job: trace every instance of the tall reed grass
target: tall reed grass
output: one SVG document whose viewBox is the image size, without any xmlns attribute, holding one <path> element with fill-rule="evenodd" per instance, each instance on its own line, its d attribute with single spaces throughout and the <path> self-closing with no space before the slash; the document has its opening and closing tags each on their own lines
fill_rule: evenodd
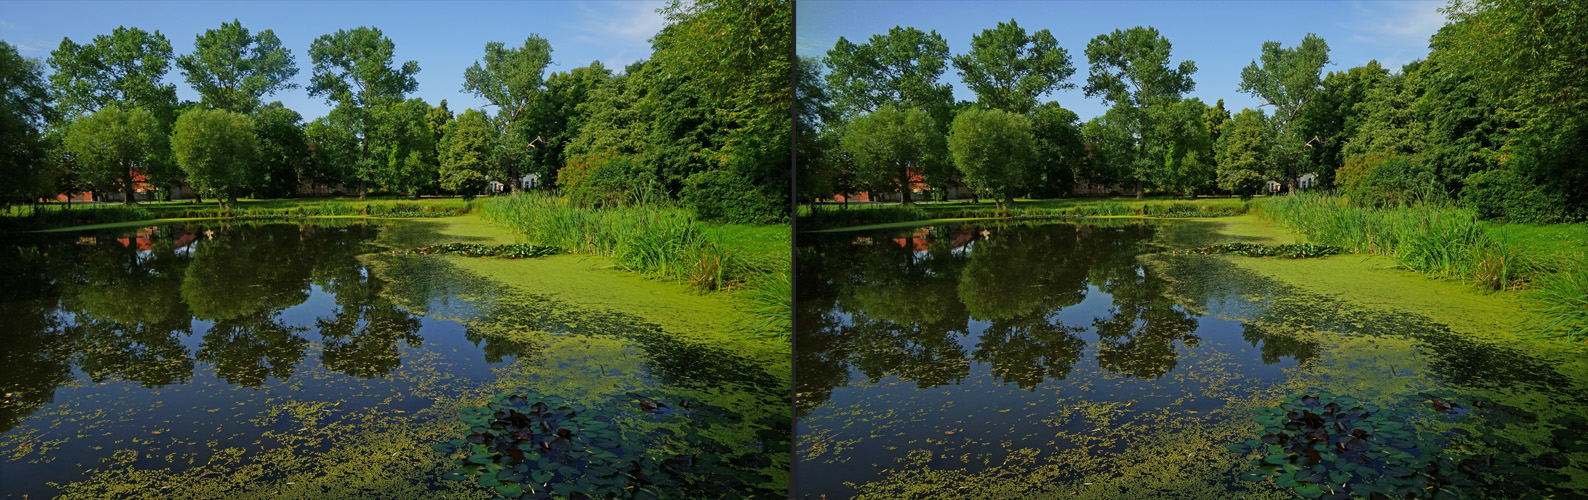
<svg viewBox="0 0 1588 500">
<path fill-rule="evenodd" d="M 1588 339 L 1588 260 L 1545 262 L 1524 252 L 1520 245 L 1500 237 L 1479 222 L 1473 210 L 1453 206 L 1428 203 L 1394 208 L 1374 208 L 1354 206 L 1342 198 L 1320 194 L 1301 193 L 1269 200 L 1263 208 L 1263 215 L 1306 235 L 1314 243 L 1340 246 L 1354 252 L 1384 255 L 1395 259 L 1402 267 L 1435 275 L 1467 280 L 1493 290 L 1534 287 L 1529 296 L 1540 304 L 1542 311 L 1528 322 L 1540 335 L 1563 337 L 1573 342 Z"/>
<path fill-rule="evenodd" d="M 489 200 L 482 206 L 482 216 L 488 220 L 502 223 L 522 233 L 532 242 L 560 247 L 565 250 L 612 257 L 619 268 L 639 273 L 677 280 L 703 291 L 745 289 L 744 297 L 753 304 L 747 324 L 751 330 L 777 336 L 788 336 L 791 310 L 790 264 L 788 259 L 757 257 L 724 244 L 708 230 L 709 226 L 694 219 L 686 208 L 659 203 L 592 209 L 572 207 L 566 199 L 539 193 L 526 193 Z"/>
</svg>

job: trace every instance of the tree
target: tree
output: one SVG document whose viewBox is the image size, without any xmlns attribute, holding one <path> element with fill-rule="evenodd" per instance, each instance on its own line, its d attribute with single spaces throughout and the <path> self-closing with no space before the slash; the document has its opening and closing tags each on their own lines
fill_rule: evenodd
<svg viewBox="0 0 1588 500">
<path fill-rule="evenodd" d="M 1195 62 L 1184 61 L 1172 68 L 1169 62 L 1172 45 L 1155 28 L 1138 26 L 1127 30 L 1118 30 L 1094 38 L 1088 43 L 1086 54 L 1090 63 L 1090 73 L 1084 90 L 1088 97 L 1100 96 L 1111 104 L 1114 117 L 1109 120 L 1119 122 L 1135 132 L 1135 156 L 1128 161 L 1130 175 L 1136 182 L 1136 196 L 1139 200 L 1144 194 L 1144 184 L 1155 166 L 1148 154 L 1149 144 L 1163 139 L 1152 134 L 1160 128 L 1152 126 L 1156 115 L 1146 112 L 1149 108 L 1167 105 L 1179 100 L 1182 94 L 1193 91 L 1196 86 L 1190 76 L 1196 72 Z"/>
<path fill-rule="evenodd" d="M 154 115 L 145 109 L 134 107 L 108 106 L 90 115 L 81 117 L 73 122 L 65 142 L 66 149 L 73 155 L 81 181 L 97 190 L 120 189 L 124 196 L 124 204 L 131 205 L 135 203 L 134 180 L 142 176 L 159 152 L 167 147 Z"/>
<path fill-rule="evenodd" d="M 149 32 L 136 28 L 118 27 L 109 35 L 97 35 L 90 44 L 80 45 L 65 37 L 48 60 L 54 72 L 50 77 L 52 94 L 65 118 L 70 121 L 82 115 L 96 112 L 109 106 L 128 106 L 141 108 L 150 112 L 155 120 L 156 133 L 161 137 L 168 137 L 177 114 L 177 101 L 175 85 L 161 82 L 171 66 L 172 45 L 159 31 Z M 167 141 L 162 139 L 156 145 L 151 157 L 142 162 L 139 172 L 154 189 L 161 190 L 176 181 L 179 173 L 171 159 Z"/>
<path fill-rule="evenodd" d="M 313 156 L 300 114 L 283 106 L 277 101 L 256 109 L 253 116 L 258 162 L 250 174 L 249 186 L 255 197 L 268 198 L 286 197 L 295 194 L 301 180 L 311 180 L 310 165 Z"/>
<path fill-rule="evenodd" d="M 938 81 L 948 64 L 950 55 L 947 43 L 936 31 L 924 32 L 918 29 L 895 26 L 886 35 L 874 34 L 866 43 L 854 44 L 841 36 L 822 62 L 828 70 L 825 80 L 833 101 L 833 108 L 841 118 L 877 110 L 886 103 L 895 102 L 932 111 L 939 106 L 952 104 L 952 85 Z"/>
<path fill-rule="evenodd" d="M 448 126 L 444 149 L 441 159 L 439 184 L 442 189 L 462 194 L 465 200 L 469 200 L 486 187 L 486 177 L 497 142 L 497 131 L 483 111 L 468 109 L 457 120 Z"/>
<path fill-rule="evenodd" d="M 1263 186 L 1270 154 L 1270 146 L 1274 128 L 1260 110 L 1244 109 L 1224 125 L 1217 164 L 1217 185 L 1221 188 L 1235 193 L 1245 199 L 1250 197 Z"/>
<path fill-rule="evenodd" d="M 834 153 L 831 149 L 837 145 L 824 141 L 823 129 L 832 127 L 836 118 L 835 110 L 830 106 L 830 99 L 822 76 L 820 59 L 813 57 L 800 57 L 797 62 L 795 80 L 795 170 L 797 178 L 797 202 L 811 202 L 819 198 L 828 198 L 835 194 L 832 172 L 824 167 L 831 165 L 823 157 Z"/>
<path fill-rule="evenodd" d="M 911 203 L 911 175 L 919 171 L 933 156 L 942 154 L 941 136 L 937 134 L 931 119 L 924 110 L 886 104 L 877 110 L 854 118 L 845 128 L 841 142 L 842 148 L 852 156 L 856 171 L 856 183 L 869 190 L 884 191 L 899 191 L 902 204 Z"/>
<path fill-rule="evenodd" d="M 92 113 L 114 103 L 123 102 L 159 113 L 171 111 L 160 107 L 176 105 L 175 85 L 160 83 L 170 67 L 173 47 L 159 31 L 150 33 L 137 28 L 118 27 L 109 35 L 97 35 L 89 45 L 78 45 L 66 37 L 51 55 L 49 63 L 55 71 L 49 79 L 57 101 L 67 116 Z"/>
<path fill-rule="evenodd" d="M 22 57 L 13 45 L 0 40 L 0 177 L 8 181 L 0 184 L 0 203 L 7 206 L 16 198 L 36 198 L 53 191 L 46 181 L 46 141 L 41 129 L 57 115 L 51 105 L 40 62 Z"/>
<path fill-rule="evenodd" d="M 253 122 L 247 115 L 225 110 L 200 110 L 183 113 L 177 120 L 172 141 L 173 154 L 178 165 L 187 175 L 188 182 L 199 190 L 211 193 L 224 209 L 226 201 L 235 202 L 238 195 L 247 189 L 251 172 L 258 157 Z"/>
<path fill-rule="evenodd" d="M 320 36 L 312 43 L 309 52 L 314 65 L 309 92 L 311 96 L 325 96 L 328 103 L 335 106 L 344 116 L 343 124 L 351 126 L 353 135 L 359 138 L 358 152 L 350 174 L 359 184 L 360 199 L 367 197 L 367 183 L 375 179 L 391 160 L 371 149 L 372 132 L 378 127 L 375 108 L 401 101 L 406 94 L 418 89 L 414 75 L 421 71 L 416 61 L 407 61 L 399 68 L 393 66 L 394 43 L 375 28 L 361 27 Z"/>
<path fill-rule="evenodd" d="M 196 35 L 194 52 L 177 58 L 176 63 L 190 84 L 201 96 L 202 103 L 209 108 L 249 113 L 262 103 L 263 98 L 278 91 L 298 88 L 291 79 L 299 72 L 290 51 L 283 46 L 271 29 L 252 34 L 235 19 L 230 23 L 223 23 L 220 28 L 207 30 L 202 35 Z"/>
<path fill-rule="evenodd" d="M 1014 196 L 1025 188 L 1023 181 L 1031 176 L 1034 140 L 1029 119 L 1024 116 L 997 109 L 984 110 L 974 109 L 960 114 L 951 127 L 948 144 L 954 163 L 963 173 L 966 181 L 973 190 L 993 192 L 1000 209 L 1012 203 Z"/>
<path fill-rule="evenodd" d="M 299 178 L 318 184 L 327 186 L 353 182 L 360 154 L 360 139 L 357 133 L 357 124 L 347 109 L 333 108 L 328 114 L 306 125 L 304 129 L 310 152 L 310 158 L 305 170 L 300 172 Z"/>
<path fill-rule="evenodd" d="M 1068 197 L 1073 191 L 1075 178 L 1086 160 L 1086 141 L 1082 134 L 1078 116 L 1072 111 L 1065 109 L 1054 102 L 1047 102 L 1037 106 L 1029 114 L 1033 137 L 1033 168 L 1029 169 L 1030 176 L 1025 183 L 1029 188 L 1032 196 L 1041 198 Z"/>
<path fill-rule="evenodd" d="M 523 163 L 524 174 L 536 174 L 541 186 L 554 187 L 556 173 L 568 160 L 567 147 L 580 133 L 589 116 L 580 106 L 590 99 L 595 90 L 605 85 L 613 78 L 613 74 L 598 61 L 592 61 L 590 65 L 565 72 L 557 72 L 547 76 L 541 97 L 533 101 L 531 111 L 519 134 L 515 135 L 515 149 L 521 151 L 527 148 Z M 522 138 L 530 138 L 536 142 L 531 148 L 526 142 L 519 148 L 516 144 Z"/>
<path fill-rule="evenodd" d="M 1328 46 L 1322 38 L 1309 33 L 1297 47 L 1283 48 L 1278 41 L 1269 41 L 1262 44 L 1261 65 L 1256 60 L 1242 70 L 1242 81 L 1238 89 L 1264 101 L 1263 106 L 1274 106 L 1275 110 L 1271 119 L 1277 134 L 1272 153 L 1276 161 L 1270 174 L 1285 180 L 1288 190 L 1295 191 L 1298 174 L 1296 167 L 1303 148 L 1312 138 L 1294 126 L 1307 106 L 1319 106 L 1318 98 L 1321 93 L 1322 67 L 1328 63 Z"/>
<path fill-rule="evenodd" d="M 723 132 L 723 140 L 703 155 L 726 172 L 696 179 L 710 169 L 690 175 L 681 195 L 696 213 L 758 213 L 763 221 L 786 220 L 791 212 L 790 144 L 793 61 L 793 1 L 787 0 L 693 1 L 672 0 L 662 12 L 671 23 L 655 36 L 653 60 L 665 75 L 684 74 L 701 93 L 702 101 L 712 107 Z M 702 192 L 721 192 L 734 190 L 753 192 L 751 207 L 704 207 L 698 203 L 713 203 L 713 197 L 697 195 Z"/>
<path fill-rule="evenodd" d="M 1086 139 L 1087 161 L 1082 164 L 1078 177 L 1096 185 L 1107 186 L 1123 182 L 1131 178 L 1134 160 L 1137 154 L 1134 126 L 1134 121 L 1120 117 L 1123 113 L 1118 109 L 1110 109 L 1101 116 L 1095 117 L 1082 125 L 1082 134 Z"/>
<path fill-rule="evenodd" d="M 416 200 L 420 196 L 420 191 L 434 185 L 438 178 L 438 162 L 435 136 L 430 126 L 429 115 L 433 108 L 419 98 L 377 107 L 374 114 L 377 127 L 369 139 L 371 152 L 375 157 L 383 160 L 373 178 L 384 188 L 394 191 L 405 191 Z"/>
<path fill-rule="evenodd" d="M 478 61 L 466 70 L 463 90 L 486 100 L 486 106 L 498 106 L 497 119 L 499 128 L 514 138 L 514 146 L 521 142 L 525 148 L 512 147 L 502 152 L 510 157 L 505 163 L 502 181 L 514 192 L 520 187 L 518 181 L 523 175 L 520 169 L 535 137 L 529 137 L 521 125 L 526 122 L 533 104 L 543 96 L 544 70 L 551 61 L 551 47 L 548 41 L 537 35 L 530 35 L 521 47 L 508 49 L 500 42 L 490 42 L 485 46 L 484 67 Z"/>
<path fill-rule="evenodd" d="M 1357 107 L 1367 99 L 1369 91 L 1378 85 L 1389 73 L 1374 59 L 1365 65 L 1342 71 L 1330 71 L 1322 81 L 1323 90 L 1313 106 L 1306 106 L 1295 127 L 1311 138 L 1304 148 L 1298 163 L 1298 171 L 1316 173 L 1321 187 L 1333 187 L 1335 172 L 1345 164 L 1344 146 L 1355 135 L 1365 116 Z"/>
<path fill-rule="evenodd" d="M 1028 113 L 1037 103 L 1039 98 L 1057 90 L 1075 88 L 1068 80 L 1076 71 L 1066 50 L 1059 46 L 1049 30 L 1043 29 L 1029 34 L 1012 19 L 1007 23 L 999 23 L 996 28 L 983 30 L 979 35 L 973 35 L 970 52 L 953 57 L 953 65 L 960 73 L 966 85 L 976 94 L 981 105 L 994 109 L 1000 109 L 1020 114 Z"/>
</svg>

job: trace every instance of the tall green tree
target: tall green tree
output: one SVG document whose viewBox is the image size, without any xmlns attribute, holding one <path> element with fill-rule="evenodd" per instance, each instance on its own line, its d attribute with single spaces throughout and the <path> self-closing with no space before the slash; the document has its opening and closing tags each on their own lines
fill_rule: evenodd
<svg viewBox="0 0 1588 500">
<path fill-rule="evenodd" d="M 1328 46 L 1322 38 L 1309 33 L 1298 46 L 1286 48 L 1276 41 L 1263 42 L 1260 62 L 1254 61 L 1242 70 L 1242 79 L 1239 90 L 1265 102 L 1261 106 L 1274 106 L 1274 112 L 1271 119 L 1277 134 L 1271 153 L 1276 160 L 1270 175 L 1284 180 L 1288 190 L 1295 191 L 1298 175 L 1297 166 L 1303 147 L 1313 138 L 1304 133 L 1304 129 L 1295 126 L 1307 106 L 1322 106 L 1322 67 L 1329 63 Z"/>
<path fill-rule="evenodd" d="M 524 126 L 529 120 L 535 102 L 544 95 L 545 69 L 552 61 L 550 43 L 538 35 L 530 35 L 521 46 L 509 49 L 502 42 L 490 42 L 486 45 L 483 66 L 478 61 L 466 70 L 463 90 L 484 99 L 487 106 L 498 107 L 496 119 L 500 129 L 506 131 L 507 146 L 502 153 L 508 156 L 502 166 L 502 181 L 513 191 L 519 189 L 519 179 L 523 176 L 524 156 L 537 144 L 545 140 L 539 136 L 531 136 Z"/>
<path fill-rule="evenodd" d="M 155 119 L 156 133 L 163 137 L 169 136 L 178 110 L 175 84 L 163 83 L 172 61 L 172 47 L 168 39 L 157 30 L 151 33 L 138 28 L 117 27 L 110 35 L 98 35 L 88 44 L 80 45 L 65 37 L 48 61 L 54 72 L 50 75 L 51 91 L 64 118 L 71 121 L 84 114 L 93 113 L 109 106 L 132 106 L 148 110 Z M 160 190 L 177 181 L 180 173 L 171 159 L 167 141 L 158 141 L 154 154 L 141 165 L 141 173 L 153 188 Z"/>
<path fill-rule="evenodd" d="M 169 148 L 153 113 L 138 107 L 112 105 L 73 121 L 65 141 L 65 147 L 73 155 L 80 181 L 97 190 L 119 189 L 124 194 L 124 204 L 131 205 L 135 203 L 134 179 L 145 174 L 150 164 L 157 161 L 157 156 Z"/>
<path fill-rule="evenodd" d="M 377 28 L 360 27 L 320 36 L 312 43 L 309 51 L 314 67 L 309 92 L 311 96 L 325 96 L 327 103 L 334 106 L 348 119 L 335 121 L 338 125 L 351 126 L 350 132 L 359 139 L 359 145 L 351 173 L 352 179 L 358 182 L 360 199 L 367 197 L 367 183 L 376 180 L 391 162 L 386 156 L 387 151 L 374 152 L 371 141 L 380 125 L 376 109 L 402 101 L 405 95 L 416 90 L 418 85 L 414 75 L 421 71 L 416 61 L 406 61 L 399 67 L 394 65 L 395 44 Z"/>
<path fill-rule="evenodd" d="M 793 60 L 793 2 L 789 0 L 707 0 L 688 2 L 673 0 L 661 12 L 671 23 L 653 38 L 653 61 L 668 74 L 686 74 L 701 92 L 704 103 L 712 103 L 725 138 L 706 155 L 722 167 L 691 174 L 681 198 L 699 214 L 758 214 L 762 221 L 786 220 L 791 211 L 790 145 Z M 744 193 L 748 196 L 716 196 L 708 193 Z M 733 204 L 732 210 L 702 204 Z"/>
<path fill-rule="evenodd" d="M 1187 60 L 1171 67 L 1170 58 L 1172 44 L 1154 28 L 1138 26 L 1097 36 L 1089 42 L 1085 52 L 1090 63 L 1090 73 L 1084 90 L 1088 97 L 1101 97 L 1110 104 L 1115 116 L 1109 121 L 1118 121 L 1135 132 L 1135 155 L 1130 160 L 1130 178 L 1135 181 L 1137 199 L 1143 198 L 1145 185 L 1158 164 L 1148 153 L 1151 144 L 1166 139 L 1153 134 L 1162 128 L 1154 126 L 1154 120 L 1163 114 L 1148 112 L 1151 108 L 1170 105 L 1195 88 L 1191 75 L 1196 72 L 1195 63 Z"/>
<path fill-rule="evenodd" d="M 36 198 L 53 193 L 53 188 L 47 177 L 47 143 L 42 129 L 57 115 L 51 104 L 40 61 L 23 58 L 13 45 L 0 40 L 0 177 L 9 180 L 0 184 L 0 204 L 9 205 L 14 198 Z"/>
<path fill-rule="evenodd" d="M 827 53 L 823 63 L 827 69 L 825 80 L 833 101 L 833 108 L 842 118 L 876 110 L 887 103 L 893 102 L 929 110 L 952 104 L 952 85 L 938 81 L 950 62 L 950 54 L 946 40 L 935 31 L 925 32 L 915 28 L 895 26 L 886 33 L 873 35 L 868 41 L 858 44 L 841 37 Z M 934 115 L 934 119 L 943 119 L 942 115 Z"/>
<path fill-rule="evenodd" d="M 948 147 L 955 165 L 962 171 L 969 188 L 992 193 L 1000 209 L 1012 203 L 1015 196 L 1026 189 L 1025 181 L 1032 176 L 1034 140 L 1029 119 L 1022 115 L 995 109 L 973 109 L 960 114 L 952 125 L 948 141 Z"/>
<path fill-rule="evenodd" d="M 1260 110 L 1244 109 L 1224 124 L 1224 130 L 1220 136 L 1217 165 L 1217 186 L 1239 195 L 1244 199 L 1250 197 L 1264 186 L 1274 130 L 1268 119 Z"/>
<path fill-rule="evenodd" d="M 1117 109 L 1110 109 L 1102 115 L 1087 121 L 1081 127 L 1082 134 L 1086 139 L 1087 159 L 1078 172 L 1078 178 L 1083 179 L 1094 185 L 1108 186 L 1124 182 L 1132 178 L 1132 168 L 1137 155 L 1136 142 L 1135 121 L 1122 116 L 1124 113 Z"/>
<path fill-rule="evenodd" d="M 311 180 L 312 175 L 307 175 L 312 157 L 308 136 L 305 131 L 302 117 L 299 113 L 285 107 L 278 101 L 256 109 L 253 114 L 258 160 L 250 175 L 249 187 L 255 197 L 268 198 L 288 197 L 295 194 L 301 180 Z"/>
<path fill-rule="evenodd" d="M 354 173 L 360 156 L 360 138 L 356 132 L 358 125 L 346 108 L 333 108 L 328 114 L 305 125 L 304 130 L 310 151 L 310 159 L 304 171 L 300 171 L 299 178 L 324 186 L 333 186 L 355 181 Z"/>
<path fill-rule="evenodd" d="M 238 196 L 249 188 L 251 174 L 258 159 L 253 121 L 248 115 L 220 109 L 209 110 L 198 109 L 183 113 L 177 120 L 171 146 L 176 163 L 187 175 L 187 181 L 200 191 L 209 192 L 224 208 L 226 202 L 235 202 Z"/>
<path fill-rule="evenodd" d="M 536 174 L 541 186 L 550 187 L 555 186 L 556 171 L 568 161 L 567 147 L 579 135 L 588 115 L 580 106 L 590 99 L 594 92 L 613 78 L 613 73 L 598 61 L 592 61 L 590 65 L 563 72 L 556 72 L 547 76 L 541 97 L 532 103 L 532 110 L 517 137 L 534 137 L 535 143 L 531 148 L 526 144 L 519 150 L 528 149 L 523 162 L 525 174 Z"/>
<path fill-rule="evenodd" d="M 438 161 L 435 135 L 430 125 L 429 114 L 433 108 L 418 97 L 376 108 L 375 115 L 378 128 L 374 131 L 370 146 L 373 153 L 384 161 L 374 176 L 378 184 L 391 191 L 404 191 L 417 200 L 423 190 L 435 185 L 438 179 Z"/>
<path fill-rule="evenodd" d="M 1190 196 L 1215 184 L 1215 160 L 1212 139 L 1202 117 L 1209 108 L 1198 98 L 1190 98 L 1150 109 L 1156 116 L 1152 123 L 1158 128 L 1153 135 L 1164 139 L 1149 144 L 1149 154 L 1157 164 L 1150 177 L 1153 183 L 1171 191 L 1183 192 Z"/>
<path fill-rule="evenodd" d="M 1038 99 L 1055 91 L 1076 87 L 1069 80 L 1076 70 L 1067 51 L 1059 45 L 1049 30 L 1043 29 L 1029 34 L 1012 19 L 1007 23 L 999 22 L 996 28 L 987 29 L 972 37 L 971 48 L 968 53 L 954 56 L 952 60 L 968 88 L 975 92 L 979 103 L 990 108 L 1025 114 L 1037 105 Z"/>
<path fill-rule="evenodd" d="M 1036 106 L 1029 114 L 1033 137 L 1033 168 L 1027 170 L 1032 175 L 1026 182 L 1032 196 L 1040 198 L 1069 197 L 1073 192 L 1076 173 L 1085 168 L 1086 156 L 1085 138 L 1082 134 L 1078 115 L 1054 102 L 1047 102 Z"/>
<path fill-rule="evenodd" d="M 1321 94 L 1312 106 L 1307 106 L 1295 126 L 1310 138 L 1304 146 L 1298 162 L 1298 171 L 1315 173 L 1320 187 L 1334 187 L 1334 173 L 1345 164 L 1344 147 L 1356 133 L 1363 120 L 1364 114 L 1358 111 L 1358 105 L 1366 100 L 1369 91 L 1390 73 L 1374 60 L 1362 66 L 1354 67 L 1344 71 L 1331 71 L 1323 78 Z"/>
<path fill-rule="evenodd" d="M 468 109 L 456 121 L 448 125 L 439 172 L 439 184 L 442 189 L 461 194 L 468 201 L 486 187 L 490 165 L 497 142 L 497 130 L 485 113 L 478 110 Z"/>
<path fill-rule="evenodd" d="M 278 37 L 269 29 L 254 33 L 241 26 L 240 21 L 234 19 L 232 23 L 223 23 L 219 28 L 207 30 L 195 38 L 194 52 L 176 58 L 176 64 L 182 71 L 187 81 L 201 96 L 202 103 L 207 107 L 249 113 L 263 103 L 263 98 L 279 91 L 294 89 L 298 87 L 291 79 L 299 72 L 290 50 L 282 46 Z"/>
<path fill-rule="evenodd" d="M 841 142 L 842 148 L 851 155 L 855 168 L 856 183 L 868 190 L 877 191 L 898 191 L 901 195 L 901 204 L 911 204 L 911 172 L 919 173 L 926 163 L 934 161 L 933 156 L 944 154 L 942 136 L 938 134 L 931 118 L 923 109 L 886 104 L 875 111 L 853 118 L 845 127 Z"/>
</svg>

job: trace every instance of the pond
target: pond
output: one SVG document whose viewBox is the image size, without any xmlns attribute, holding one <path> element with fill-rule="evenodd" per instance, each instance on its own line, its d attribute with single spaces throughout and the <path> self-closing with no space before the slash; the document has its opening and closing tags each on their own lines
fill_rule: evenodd
<svg viewBox="0 0 1588 500">
<path fill-rule="evenodd" d="M 675 333 L 620 310 L 582 307 L 556 296 L 502 286 L 452 265 L 461 257 L 389 255 L 399 242 L 429 243 L 446 238 L 424 222 L 327 219 L 314 222 L 206 222 L 61 233 L 14 235 L 0 241 L 0 345 L 0 483 L 10 498 L 160 498 L 168 496 L 338 498 L 490 498 L 492 490 L 442 477 L 455 466 L 430 446 L 466 435 L 459 413 L 497 394 L 536 394 L 566 399 L 668 453 L 657 460 L 710 453 L 734 459 L 733 480 L 713 480 L 703 489 L 725 497 L 785 496 L 789 424 L 786 408 L 788 381 L 734 350 Z M 668 403 L 678 410 L 654 416 L 634 408 Z M 731 431 L 711 426 L 708 417 L 737 423 Z"/>
<path fill-rule="evenodd" d="M 1051 223 L 968 222 L 882 230 L 801 234 L 798 243 L 796 297 L 796 490 L 801 498 L 1229 498 L 1294 498 L 1274 481 L 1238 481 L 1252 459 L 1226 447 L 1262 436 L 1252 414 L 1290 394 L 1345 394 L 1441 431 L 1460 426 L 1493 439 L 1459 441 L 1472 453 L 1549 466 L 1539 478 L 1510 479 L 1517 491 L 1580 494 L 1588 479 L 1583 469 L 1588 449 L 1571 436 L 1588 404 L 1579 357 L 1554 357 L 1524 345 L 1477 341 L 1426 315 L 1355 303 L 1349 290 L 1330 295 L 1287 285 L 1236 265 L 1241 257 L 1172 254 L 1171 250 L 1231 241 L 1216 222 L 1094 219 Z M 1424 408 L 1474 401 L 1508 411 L 1482 410 L 1458 417 Z"/>
</svg>

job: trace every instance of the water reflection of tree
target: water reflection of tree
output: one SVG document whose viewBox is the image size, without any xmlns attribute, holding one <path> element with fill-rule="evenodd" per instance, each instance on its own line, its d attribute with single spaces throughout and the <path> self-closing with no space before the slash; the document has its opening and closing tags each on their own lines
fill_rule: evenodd
<svg viewBox="0 0 1588 500">
<path fill-rule="evenodd" d="M 76 341 L 74 347 L 79 367 L 96 383 L 112 377 L 138 382 L 146 388 L 188 381 L 195 368 L 181 340 L 192 333 L 192 318 L 189 307 L 181 298 L 181 286 L 193 256 L 174 242 L 188 232 L 178 228 L 163 228 L 145 233 L 141 242 L 138 236 L 123 238 L 93 237 L 80 239 L 76 246 L 57 246 L 79 264 L 62 268 L 63 274 L 57 277 L 64 286 L 60 308 L 71 316 L 71 325 L 67 327 Z"/>
<path fill-rule="evenodd" d="M 323 342 L 322 363 L 330 370 L 358 377 L 369 378 L 384 376 L 402 364 L 397 341 L 416 344 L 422 341 L 418 333 L 422 319 L 397 307 L 380 293 L 384 283 L 362 268 L 345 268 L 321 286 L 335 294 L 336 308 L 330 316 L 318 318 L 316 324 Z"/>
<path fill-rule="evenodd" d="M 282 380 L 289 378 L 297 365 L 304 357 L 309 342 L 300 335 L 306 328 L 283 325 L 279 317 L 263 312 L 215 322 L 203 336 L 203 346 L 195 355 L 196 359 L 214 365 L 218 376 L 229 383 L 251 387 L 258 387 L 271 376 Z"/>
<path fill-rule="evenodd" d="M 9 246 L 0 249 L 0 312 L 6 323 L 6 328 L 0 328 L 0 340 L 4 346 L 0 351 L 0 433 L 7 432 L 42 406 L 52 402 L 55 388 L 72 381 L 71 365 L 73 340 L 67 337 L 66 323 L 56 309 L 61 287 L 51 279 L 53 248 L 41 248 L 37 246 Z"/>
<path fill-rule="evenodd" d="M 1195 342 L 1196 319 L 1164 296 L 1164 281 L 1146 274 L 1135 257 L 1156 249 L 1146 245 L 1155 230 L 1141 224 L 1079 225 L 1010 225 L 991 227 L 953 226 L 892 234 L 826 235 L 807 239 L 798 253 L 796 383 L 800 412 L 821 406 L 832 389 L 848 382 L 851 369 L 872 380 L 895 375 L 926 387 L 958 382 L 968 375 L 971 361 L 986 363 L 999 381 L 1028 389 L 1067 376 L 1087 346 L 1081 336 L 1087 325 L 1065 325 L 1057 312 L 1081 303 L 1093 285 L 1112 295 L 1113 306 L 1092 325 L 1103 339 L 1104 368 L 1138 377 L 1160 377 L 1175 366 L 1175 342 Z M 971 320 L 983 322 L 975 347 L 968 351 L 960 342 L 972 333 Z"/>
</svg>

